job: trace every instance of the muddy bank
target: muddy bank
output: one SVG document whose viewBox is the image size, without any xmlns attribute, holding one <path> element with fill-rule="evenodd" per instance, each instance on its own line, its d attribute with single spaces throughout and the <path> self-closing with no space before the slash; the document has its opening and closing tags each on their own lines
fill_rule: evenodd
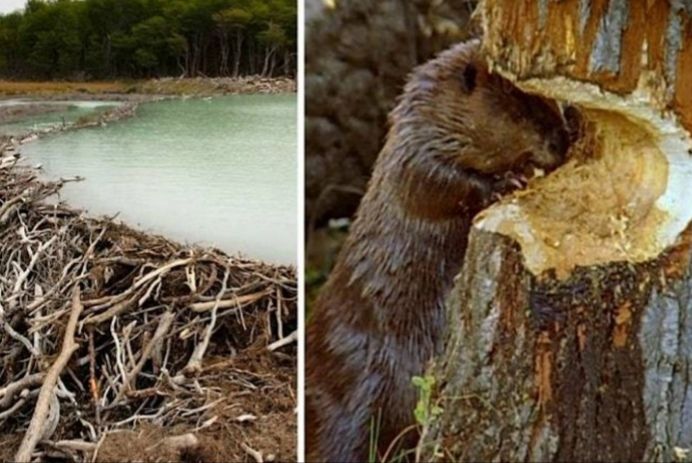
<svg viewBox="0 0 692 463">
<path fill-rule="evenodd" d="M 19 155 L 7 140 L 0 140 L 0 267 L 4 270 L 0 283 L 3 300 L 0 317 L 0 461 L 16 460 L 19 451 L 38 461 L 161 461 L 291 461 L 295 461 L 296 429 L 296 370 L 297 289 L 295 269 L 226 255 L 218 250 L 184 246 L 159 236 L 144 234 L 111 220 L 89 218 L 63 204 L 48 204 L 65 182 L 40 182 L 36 171 L 21 164 Z"/>
<path fill-rule="evenodd" d="M 101 100 L 115 100 L 130 101 L 148 95 L 192 96 L 232 95 L 237 94 L 266 94 L 289 93 L 297 91 L 296 80 L 287 78 L 264 78 L 256 76 L 234 78 L 164 78 L 141 81 L 87 82 L 20 82 L 0 80 L 0 97 L 19 96 L 32 96 L 41 98 Z"/>
</svg>

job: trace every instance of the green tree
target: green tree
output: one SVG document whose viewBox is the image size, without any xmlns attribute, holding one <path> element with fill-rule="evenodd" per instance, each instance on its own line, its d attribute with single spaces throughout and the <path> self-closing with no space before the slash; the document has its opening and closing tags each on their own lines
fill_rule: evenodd
<svg viewBox="0 0 692 463">
<path fill-rule="evenodd" d="M 261 75 L 265 77 L 273 75 L 274 70 L 276 63 L 277 52 L 281 49 L 286 46 L 288 42 L 286 34 L 284 30 L 280 25 L 273 22 L 269 22 L 266 29 L 259 34 L 260 41 L 265 47 L 264 63 Z"/>
<path fill-rule="evenodd" d="M 252 20 L 252 13 L 242 8 L 233 7 L 217 12 L 212 16 L 217 25 L 220 37 L 222 57 L 221 73 L 225 75 L 228 71 L 229 35 L 233 34 L 233 60 L 233 77 L 239 76 L 244 36 L 244 32 L 247 26 Z"/>
<path fill-rule="evenodd" d="M 193 76 L 234 75 L 261 73 L 265 75 L 294 73 L 297 26 L 296 0 L 28 0 L 23 12 L 0 16 L 0 77 L 45 79 L 50 78 L 105 78 L 177 75 Z"/>
</svg>

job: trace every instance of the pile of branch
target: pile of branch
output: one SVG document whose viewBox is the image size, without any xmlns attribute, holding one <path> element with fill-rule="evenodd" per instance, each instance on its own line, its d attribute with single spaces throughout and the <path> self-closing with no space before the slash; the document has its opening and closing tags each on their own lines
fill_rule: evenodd
<svg viewBox="0 0 692 463">
<path fill-rule="evenodd" d="M 227 256 L 214 249 L 186 248 L 158 236 L 145 235 L 111 221 L 91 219 L 52 199 L 66 180 L 50 183 L 37 180 L 36 171 L 21 164 L 11 144 L 0 139 L 0 435 L 24 435 L 13 458 L 18 461 L 40 461 L 57 457 L 75 461 L 91 461 L 108 432 L 142 422 L 189 431 L 176 445 L 194 445 L 194 433 L 224 417 L 214 415 L 225 394 L 217 386 L 221 378 L 251 392 L 257 389 L 252 372 L 234 368 L 234 359 L 243 355 L 280 355 L 294 362 L 297 321 L 295 269 Z M 263 459 L 256 450 L 247 447 L 254 460 Z"/>
</svg>

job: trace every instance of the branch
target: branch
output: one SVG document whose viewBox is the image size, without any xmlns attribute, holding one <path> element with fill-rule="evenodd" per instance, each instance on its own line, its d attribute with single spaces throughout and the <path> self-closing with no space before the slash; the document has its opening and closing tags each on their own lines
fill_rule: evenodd
<svg viewBox="0 0 692 463">
<path fill-rule="evenodd" d="M 298 340 L 298 335 L 297 331 L 291 332 L 291 334 L 272 343 L 267 346 L 267 350 L 273 351 L 278 349 L 286 345 L 290 344 Z"/>
<path fill-rule="evenodd" d="M 14 458 L 18 463 L 29 463 L 35 448 L 42 434 L 49 410 L 50 402 L 59 377 L 72 355 L 79 347 L 74 338 L 78 319 L 82 311 L 83 307 L 80 301 L 80 293 L 77 286 L 73 292 L 72 309 L 63 340 L 61 352 L 49 370 L 42 385 L 32 418 L 19 449 Z"/>
<path fill-rule="evenodd" d="M 166 312 L 160 317 L 159 324 L 153 336 L 146 346 L 143 348 L 140 360 L 130 372 L 125 377 L 123 381 L 123 385 L 112 404 L 116 404 L 121 400 L 125 393 L 131 390 L 132 386 L 132 382 L 139 374 L 151 355 L 152 351 L 157 344 L 168 332 L 175 318 L 175 314 L 172 312 Z"/>
</svg>

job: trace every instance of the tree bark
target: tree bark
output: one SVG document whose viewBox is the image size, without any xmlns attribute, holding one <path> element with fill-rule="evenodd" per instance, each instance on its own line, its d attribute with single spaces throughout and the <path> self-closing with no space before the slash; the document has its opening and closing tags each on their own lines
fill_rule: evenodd
<svg viewBox="0 0 692 463">
<path fill-rule="evenodd" d="M 267 77 L 271 76 L 271 73 L 273 69 L 273 61 L 277 48 L 278 47 L 273 45 L 265 47 L 264 59 L 263 66 L 261 74 L 262 77 Z"/>
<path fill-rule="evenodd" d="M 229 73 L 229 61 L 230 49 L 228 41 L 228 33 L 226 29 L 221 26 L 219 32 L 218 31 L 221 58 L 220 61 L 220 65 L 219 74 L 222 76 L 227 76 Z"/>
<path fill-rule="evenodd" d="M 423 461 L 674 461 L 679 449 L 692 448 L 692 423 L 687 419 L 692 405 L 692 394 L 688 390 L 692 344 L 692 273 L 691 258 L 692 230 L 688 230 L 680 244 L 655 260 L 638 264 L 622 262 L 578 269 L 564 282 L 554 278 L 537 279 L 523 264 L 520 247 L 505 236 L 475 229 L 471 235 L 464 268 L 450 300 L 450 337 L 446 354 L 434 371 L 442 385 L 438 398 L 444 413 L 431 424 L 421 444 Z"/>
<path fill-rule="evenodd" d="M 429 372 L 435 380 L 434 404 L 441 407 L 423 427 L 417 456 L 420 461 L 692 461 L 692 209 L 688 204 L 692 181 L 692 87 L 692 5 L 667 1 L 587 0 L 544 1 L 484 0 L 481 12 L 484 25 L 483 48 L 492 67 L 524 89 L 574 106 L 583 118 L 581 137 L 570 150 L 571 161 L 554 173 L 529 184 L 528 190 L 503 201 L 480 214 L 473 223 L 462 272 L 448 301 L 449 335 L 446 350 Z"/>
</svg>

